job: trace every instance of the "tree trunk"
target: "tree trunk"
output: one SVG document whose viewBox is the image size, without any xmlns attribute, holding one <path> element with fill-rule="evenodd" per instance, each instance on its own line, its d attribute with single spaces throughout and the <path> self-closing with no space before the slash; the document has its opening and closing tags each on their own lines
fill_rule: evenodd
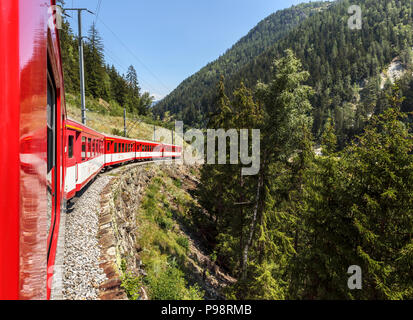
<svg viewBox="0 0 413 320">
<path fill-rule="evenodd" d="M 249 249 L 252 243 L 254 233 L 256 226 L 258 214 L 260 200 L 261 194 L 261 189 L 263 185 L 263 178 L 262 174 L 260 174 L 259 179 L 257 186 L 257 188 L 255 204 L 252 221 L 251 222 L 251 228 L 250 228 L 248 240 L 245 245 L 243 250 L 242 267 L 242 273 L 241 278 L 243 281 L 246 277 L 248 260 L 248 255 Z"/>
</svg>

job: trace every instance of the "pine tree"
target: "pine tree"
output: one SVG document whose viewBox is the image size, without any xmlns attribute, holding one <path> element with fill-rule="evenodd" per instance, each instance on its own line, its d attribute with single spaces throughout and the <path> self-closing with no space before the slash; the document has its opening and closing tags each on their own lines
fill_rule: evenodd
<svg viewBox="0 0 413 320">
<path fill-rule="evenodd" d="M 109 88 L 104 87 L 104 77 L 105 73 L 104 66 L 104 58 L 103 43 L 98 31 L 94 23 L 90 27 L 88 34 L 88 41 L 85 45 L 84 55 L 85 65 L 85 70 L 86 94 L 96 98 L 100 97 L 107 100 L 109 96 Z"/>
<path fill-rule="evenodd" d="M 137 74 L 135 68 L 131 65 L 128 69 L 125 79 L 127 83 L 128 87 L 128 94 L 127 99 L 128 111 L 132 113 L 144 113 L 142 109 L 141 111 L 140 104 L 140 88 L 138 82 Z"/>
<path fill-rule="evenodd" d="M 393 88 L 393 92 L 388 98 L 390 107 L 381 115 L 374 118 L 360 138 L 358 143 L 348 149 L 349 169 L 354 204 L 351 209 L 352 220 L 357 233 L 356 251 L 365 275 L 362 297 L 370 299 L 395 299 L 412 298 L 412 280 L 413 260 L 408 258 L 412 254 L 413 216 L 413 193 L 411 188 L 413 181 L 413 137 L 405 123 L 406 116 L 399 110 L 403 101 L 397 83 Z"/>
</svg>

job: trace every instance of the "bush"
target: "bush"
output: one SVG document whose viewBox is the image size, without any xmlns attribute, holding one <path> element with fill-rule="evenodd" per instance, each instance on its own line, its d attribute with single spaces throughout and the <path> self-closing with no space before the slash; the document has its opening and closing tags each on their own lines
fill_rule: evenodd
<svg viewBox="0 0 413 320">
<path fill-rule="evenodd" d="M 122 273 L 121 277 L 121 281 L 122 281 L 121 287 L 125 289 L 126 292 L 129 299 L 130 300 L 138 300 L 140 297 L 140 290 L 142 286 L 142 281 L 141 277 L 137 277 L 127 272 L 127 267 L 125 259 L 122 259 L 121 262 L 120 268 Z"/>
<path fill-rule="evenodd" d="M 161 228 L 164 230 L 171 230 L 174 224 L 172 220 L 168 218 L 161 215 L 159 215 L 155 217 L 155 221 L 159 226 Z"/>
<path fill-rule="evenodd" d="M 187 251 L 189 250 L 189 241 L 187 237 L 181 236 L 176 239 L 176 242 Z"/>
<path fill-rule="evenodd" d="M 204 294 L 197 285 L 188 287 L 183 273 L 177 266 L 175 260 L 174 260 L 166 266 L 166 268 L 157 273 L 154 272 L 149 275 L 147 281 L 148 281 L 150 296 L 152 300 L 201 300 Z"/>
</svg>

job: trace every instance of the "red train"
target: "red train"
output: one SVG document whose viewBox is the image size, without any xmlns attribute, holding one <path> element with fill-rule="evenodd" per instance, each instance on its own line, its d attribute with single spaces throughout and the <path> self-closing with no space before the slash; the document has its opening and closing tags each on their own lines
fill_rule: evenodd
<svg viewBox="0 0 413 320">
<path fill-rule="evenodd" d="M 181 157 L 182 147 L 105 135 L 67 118 L 65 106 L 64 86 L 59 39 L 52 8 L 56 0 L 1 0 L 0 8 L 0 119 L 0 223 L 0 299 L 45 299 L 50 297 L 61 214 L 65 213 L 67 202 L 104 168 L 134 161 Z"/>
<path fill-rule="evenodd" d="M 181 147 L 172 145 L 168 145 L 159 143 L 133 139 L 102 134 L 75 121 L 68 119 L 65 126 L 67 138 L 65 188 L 66 199 L 70 199 L 86 185 L 100 172 L 107 167 L 111 167 L 117 165 L 137 161 L 162 159 L 166 158 L 171 159 L 181 158 Z"/>
</svg>

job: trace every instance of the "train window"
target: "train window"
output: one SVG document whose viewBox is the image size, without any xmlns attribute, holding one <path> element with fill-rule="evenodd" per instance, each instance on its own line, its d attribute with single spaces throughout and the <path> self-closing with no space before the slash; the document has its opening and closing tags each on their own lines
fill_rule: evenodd
<svg viewBox="0 0 413 320">
<path fill-rule="evenodd" d="M 82 161 L 85 160 L 86 156 L 86 137 L 82 137 L 82 154 L 81 152 Z"/>
<path fill-rule="evenodd" d="M 88 138 L 88 150 L 87 157 L 90 158 L 91 156 L 91 138 Z"/>
<path fill-rule="evenodd" d="M 68 156 L 70 159 L 73 158 L 73 152 L 74 140 L 74 136 L 70 135 L 69 134 L 68 141 Z"/>
<path fill-rule="evenodd" d="M 55 100 L 56 102 L 55 94 L 55 90 L 53 85 L 51 79 L 47 79 L 49 80 L 47 84 L 48 85 L 47 89 L 47 156 L 47 173 L 49 173 L 55 165 L 56 157 L 56 127 L 55 123 L 56 119 L 55 111 L 56 107 Z"/>
<path fill-rule="evenodd" d="M 91 157 L 94 157 L 95 155 L 95 141 L 93 138 L 92 143 L 92 150 Z"/>
<path fill-rule="evenodd" d="M 56 207 L 56 191 L 58 170 L 53 170 L 56 165 L 56 136 L 57 132 L 56 127 L 56 90 L 51 74 L 47 73 L 47 137 L 47 174 L 46 178 L 47 184 L 46 186 L 47 190 L 47 236 L 51 238 L 54 230 L 54 224 L 52 220 L 53 214 Z M 48 249 L 51 247 L 49 242 Z"/>
<path fill-rule="evenodd" d="M 107 152 L 111 151 L 110 150 L 110 144 L 108 141 L 107 146 Z"/>
<path fill-rule="evenodd" d="M 114 146 L 114 153 L 117 153 L 117 143 L 115 143 Z"/>
<path fill-rule="evenodd" d="M 123 142 L 122 147 L 122 153 L 126 152 L 125 151 L 125 145 Z"/>
</svg>

